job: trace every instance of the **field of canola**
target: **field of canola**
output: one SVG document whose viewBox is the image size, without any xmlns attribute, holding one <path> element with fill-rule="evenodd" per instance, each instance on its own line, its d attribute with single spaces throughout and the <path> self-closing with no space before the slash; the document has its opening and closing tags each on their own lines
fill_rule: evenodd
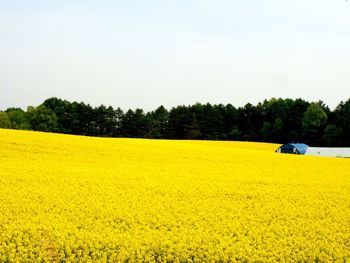
<svg viewBox="0 0 350 263">
<path fill-rule="evenodd" d="M 277 262 L 350 262 L 350 159 L 343 159 L 286 155 L 273 153 L 278 145 L 257 143 L 126 139 L 106 139 L 0 129 L 0 262 L 150 262 Z"/>
</svg>

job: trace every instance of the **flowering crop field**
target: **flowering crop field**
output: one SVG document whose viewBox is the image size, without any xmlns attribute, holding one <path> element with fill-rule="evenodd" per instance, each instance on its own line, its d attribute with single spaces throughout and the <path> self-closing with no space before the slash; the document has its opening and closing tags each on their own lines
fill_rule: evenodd
<svg viewBox="0 0 350 263">
<path fill-rule="evenodd" d="M 187 141 L 97 138 L 0 129 L 0 262 L 153 262 L 335 262 L 350 262 L 350 160 L 346 159 L 277 154 L 273 152 L 279 145 L 273 144 L 238 142 Z"/>
</svg>

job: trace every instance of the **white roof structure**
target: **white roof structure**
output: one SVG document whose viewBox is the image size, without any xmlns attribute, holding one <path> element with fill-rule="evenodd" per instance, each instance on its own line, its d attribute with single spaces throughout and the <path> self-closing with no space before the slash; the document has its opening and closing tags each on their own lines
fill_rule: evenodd
<svg viewBox="0 0 350 263">
<path fill-rule="evenodd" d="M 318 156 L 340 157 L 346 157 L 350 158 L 350 148 L 341 147 L 337 148 L 325 147 L 308 147 L 305 153 L 305 155 Z"/>
</svg>

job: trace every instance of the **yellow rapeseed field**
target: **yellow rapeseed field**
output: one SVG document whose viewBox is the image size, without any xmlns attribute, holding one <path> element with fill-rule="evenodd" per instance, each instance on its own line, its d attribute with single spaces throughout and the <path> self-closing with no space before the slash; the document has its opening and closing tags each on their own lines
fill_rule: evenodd
<svg viewBox="0 0 350 263">
<path fill-rule="evenodd" d="M 108 139 L 0 129 L 0 262 L 150 262 L 335 262 L 350 262 L 350 159 L 287 155 L 273 153 L 279 145 L 258 143 L 127 139 Z"/>
</svg>

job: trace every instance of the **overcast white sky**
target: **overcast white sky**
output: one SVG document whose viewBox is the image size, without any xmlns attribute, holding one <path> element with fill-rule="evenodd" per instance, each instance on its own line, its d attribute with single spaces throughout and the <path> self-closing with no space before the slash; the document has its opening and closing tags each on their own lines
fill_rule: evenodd
<svg viewBox="0 0 350 263">
<path fill-rule="evenodd" d="M 175 1 L 155 0 L 109 0 L 90 1 L 86 0 L 32 0 L 0 0 L 0 109 L 15 106 L 25 108 L 29 105 L 37 105 L 47 98 L 53 96 L 70 100 L 82 101 L 95 105 L 103 104 L 124 109 L 139 107 L 151 111 L 161 104 L 167 107 L 198 102 L 231 103 L 236 106 L 241 106 L 248 102 L 256 103 L 266 98 L 277 97 L 303 98 L 312 101 L 321 99 L 333 109 L 341 100 L 350 99 L 350 2 L 343 0 L 211 0 L 179 0 Z"/>
</svg>

